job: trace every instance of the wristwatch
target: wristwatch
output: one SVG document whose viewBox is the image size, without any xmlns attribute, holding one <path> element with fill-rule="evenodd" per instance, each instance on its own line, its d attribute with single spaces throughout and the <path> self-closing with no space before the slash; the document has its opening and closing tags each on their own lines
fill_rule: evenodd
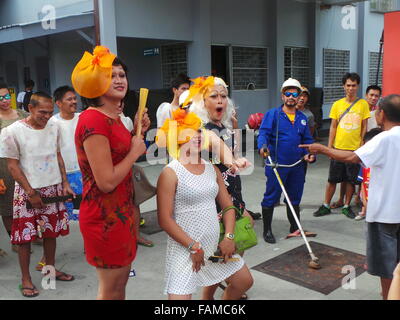
<svg viewBox="0 0 400 320">
<path fill-rule="evenodd" d="M 233 233 L 226 233 L 225 235 L 225 239 L 226 238 L 230 240 L 234 240 L 235 236 Z"/>
</svg>

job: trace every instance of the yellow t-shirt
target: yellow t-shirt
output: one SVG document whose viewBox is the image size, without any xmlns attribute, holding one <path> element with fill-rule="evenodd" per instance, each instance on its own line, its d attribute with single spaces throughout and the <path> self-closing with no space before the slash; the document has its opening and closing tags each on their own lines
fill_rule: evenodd
<svg viewBox="0 0 400 320">
<path fill-rule="evenodd" d="M 285 113 L 288 117 L 292 124 L 294 124 L 295 120 L 296 113 L 286 113 L 285 111 Z"/>
<path fill-rule="evenodd" d="M 360 99 L 343 118 L 338 125 L 334 142 L 333 146 L 338 149 L 345 150 L 354 150 L 358 149 L 361 145 L 362 140 L 361 135 L 362 121 L 370 117 L 370 112 L 368 103 L 364 99 Z M 340 117 L 350 105 L 345 98 L 339 100 L 334 103 L 331 109 L 330 116 L 331 119 L 336 119 L 338 122 Z"/>
</svg>

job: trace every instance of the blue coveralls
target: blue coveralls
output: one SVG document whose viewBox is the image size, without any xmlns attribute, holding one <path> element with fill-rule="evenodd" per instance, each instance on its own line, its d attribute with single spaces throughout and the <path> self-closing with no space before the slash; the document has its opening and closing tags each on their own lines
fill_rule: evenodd
<svg viewBox="0 0 400 320">
<path fill-rule="evenodd" d="M 299 148 L 298 145 L 303 144 L 310 144 L 314 142 L 309 129 L 306 116 L 301 112 L 296 110 L 295 121 L 293 125 L 288 117 L 282 109 L 283 105 L 281 107 L 275 108 L 268 111 L 265 115 L 259 130 L 258 145 L 259 151 L 265 143 L 268 147 L 272 161 L 282 164 L 293 164 L 304 157 L 308 153 L 306 149 Z M 295 206 L 300 204 L 303 192 L 305 180 L 305 163 L 303 162 L 292 168 L 278 168 L 278 171 L 292 204 Z M 282 190 L 272 168 L 266 165 L 265 170 L 265 174 L 267 178 L 266 189 L 262 203 L 262 207 L 268 207 L 272 208 L 280 199 Z M 278 143 L 276 151 L 276 144 L 277 128 L 278 124 Z M 267 158 L 265 163 L 270 163 Z"/>
</svg>

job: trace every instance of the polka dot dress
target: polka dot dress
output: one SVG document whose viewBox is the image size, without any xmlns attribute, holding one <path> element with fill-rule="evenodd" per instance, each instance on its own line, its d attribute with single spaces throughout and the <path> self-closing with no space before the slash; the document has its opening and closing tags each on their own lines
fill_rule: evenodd
<svg viewBox="0 0 400 320">
<path fill-rule="evenodd" d="M 197 287 L 209 286 L 220 282 L 228 278 L 243 267 L 244 262 L 239 255 L 234 255 L 235 258 L 240 258 L 240 260 L 226 263 L 227 264 L 215 263 L 207 260 L 217 249 L 219 241 L 219 223 L 215 201 L 219 188 L 216 179 L 216 173 L 214 168 L 210 163 L 206 163 L 204 172 L 199 175 L 192 174 L 180 163 L 175 159 L 167 166 L 175 171 L 178 181 L 175 198 L 174 218 L 177 224 L 193 239 L 201 243 L 204 252 L 205 264 L 197 274 L 192 269 L 192 262 L 189 251 L 170 237 L 168 237 L 167 245 L 166 264 L 166 273 L 165 277 L 166 285 L 164 293 L 180 295 L 185 295 L 192 294 L 196 291 Z"/>
</svg>

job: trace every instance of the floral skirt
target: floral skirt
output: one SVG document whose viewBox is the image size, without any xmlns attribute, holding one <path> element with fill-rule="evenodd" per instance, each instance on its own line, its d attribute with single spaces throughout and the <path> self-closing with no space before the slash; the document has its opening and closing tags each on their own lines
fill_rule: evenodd
<svg viewBox="0 0 400 320">
<path fill-rule="evenodd" d="M 69 235 L 68 215 L 64 203 L 54 203 L 46 205 L 43 209 L 27 209 L 26 205 L 28 197 L 23 188 L 16 183 L 15 185 L 13 205 L 13 221 L 11 237 L 11 243 L 16 245 L 28 243 L 40 238 L 56 238 L 61 235 L 61 236 Z M 42 197 L 47 197 L 62 196 L 63 194 L 62 184 L 36 189 Z"/>
</svg>

